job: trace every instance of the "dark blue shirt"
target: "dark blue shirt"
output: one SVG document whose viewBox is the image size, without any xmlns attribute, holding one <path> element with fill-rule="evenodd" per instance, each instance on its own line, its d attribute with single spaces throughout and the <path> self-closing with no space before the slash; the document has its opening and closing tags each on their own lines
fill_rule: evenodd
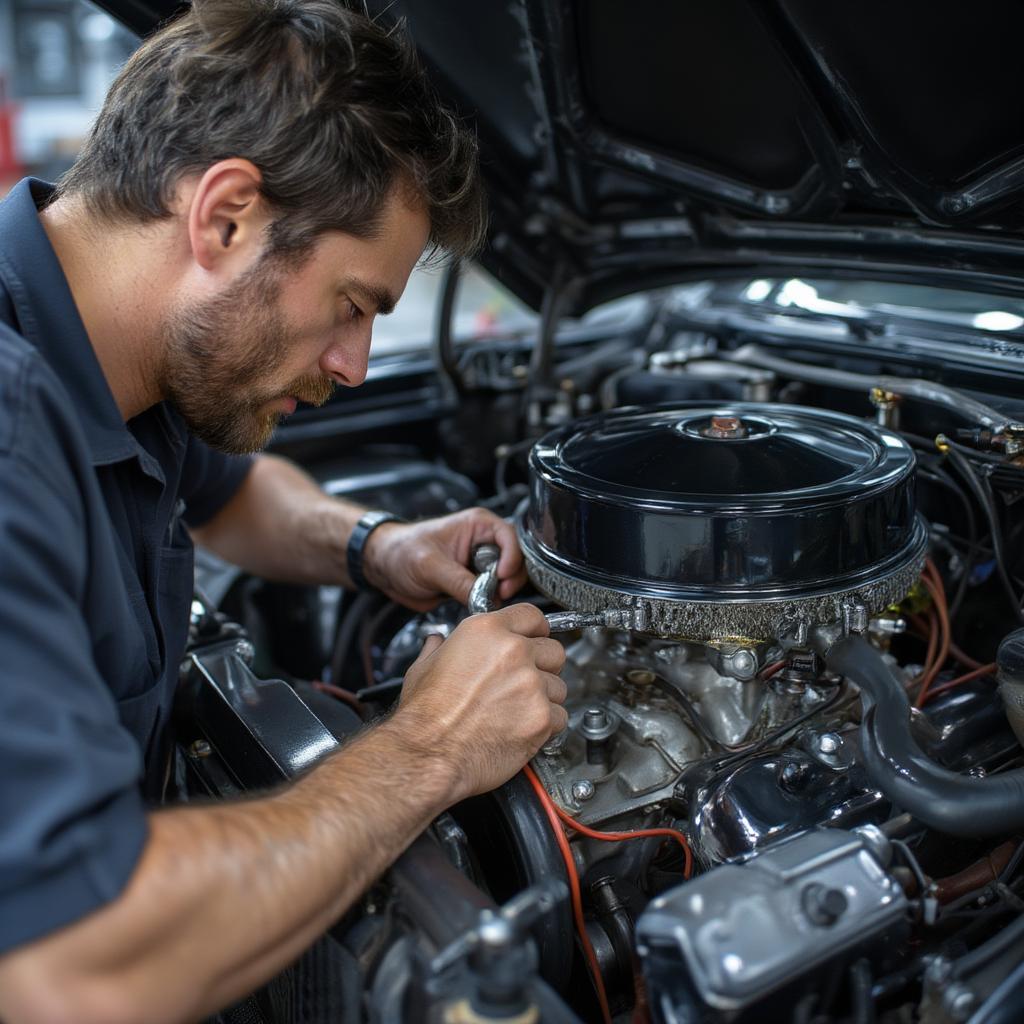
<svg viewBox="0 0 1024 1024">
<path fill-rule="evenodd" d="M 26 179 L 0 205 L 0 951 L 39 937 L 96 909 L 121 893 L 146 842 L 146 805 L 154 799 L 165 767 L 166 725 L 185 639 L 192 591 L 193 549 L 185 524 L 197 526 L 214 515 L 240 486 L 251 460 L 217 454 L 190 436 L 178 413 L 162 403 L 125 424 L 91 346 L 61 268 L 37 214 L 51 186 Z"/>
</svg>

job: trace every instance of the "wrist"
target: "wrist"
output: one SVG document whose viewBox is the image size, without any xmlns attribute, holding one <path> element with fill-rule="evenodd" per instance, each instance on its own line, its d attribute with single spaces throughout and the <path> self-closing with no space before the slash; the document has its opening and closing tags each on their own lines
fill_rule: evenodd
<svg viewBox="0 0 1024 1024">
<path fill-rule="evenodd" d="M 364 513 L 353 528 L 346 547 L 346 561 L 347 573 L 352 584 L 357 589 L 366 589 L 375 585 L 381 579 L 381 574 L 374 572 L 368 553 L 371 541 L 380 530 L 387 529 L 388 526 L 405 522 L 401 517 L 382 510 L 372 510 Z"/>
<path fill-rule="evenodd" d="M 376 727 L 395 747 L 400 756 L 407 756 L 416 768 L 417 787 L 424 796 L 435 803 L 436 813 L 440 813 L 457 801 L 460 781 L 459 769 L 452 759 L 444 756 L 430 738 L 433 733 L 432 725 L 406 709 L 400 708 Z"/>
<path fill-rule="evenodd" d="M 391 549 L 394 536 L 405 524 L 405 520 L 396 519 L 384 522 L 375 528 L 366 539 L 363 548 L 362 572 L 365 586 L 382 591 L 391 590 L 392 574 L 388 569 L 388 554 Z"/>
</svg>

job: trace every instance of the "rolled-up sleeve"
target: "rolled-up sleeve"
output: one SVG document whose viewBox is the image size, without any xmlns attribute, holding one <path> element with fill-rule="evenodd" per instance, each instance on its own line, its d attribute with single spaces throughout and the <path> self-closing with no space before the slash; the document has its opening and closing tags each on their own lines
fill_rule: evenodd
<svg viewBox="0 0 1024 1024">
<path fill-rule="evenodd" d="M 0 690 L 0 952 L 71 923 L 115 898 L 124 888 L 147 840 L 146 813 L 138 787 L 143 763 L 137 743 L 120 723 L 115 700 L 97 669 L 83 607 L 87 571 L 82 506 L 71 489 L 60 489 L 51 468 L 9 449 L 0 453 Z"/>
<path fill-rule="evenodd" d="M 215 451 L 194 437 L 189 437 L 179 493 L 186 503 L 184 518 L 190 527 L 199 527 L 214 517 L 238 490 L 252 466 L 253 460 L 248 456 L 232 456 Z"/>
</svg>

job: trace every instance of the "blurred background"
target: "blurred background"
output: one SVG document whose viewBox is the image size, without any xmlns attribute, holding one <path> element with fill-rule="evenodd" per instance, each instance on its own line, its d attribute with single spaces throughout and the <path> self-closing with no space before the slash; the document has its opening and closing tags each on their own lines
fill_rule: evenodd
<svg viewBox="0 0 1024 1024">
<path fill-rule="evenodd" d="M 137 39 L 105 14 L 82 0 L 0 0 L 0 197 L 19 179 L 28 174 L 52 180 L 70 165 L 116 71 L 137 44 Z"/>
<path fill-rule="evenodd" d="M 52 181 L 71 165 L 117 71 L 140 40 L 86 0 L 0 0 L 0 200 L 20 178 L 29 175 Z M 512 337 L 533 331 L 538 318 L 478 267 L 469 267 L 460 282 L 453 330 L 458 341 L 486 337 Z M 438 269 L 416 269 L 394 314 L 375 322 L 372 356 L 376 356 L 427 347 L 432 336 L 442 274 Z M 592 314 L 585 319 L 629 318 L 639 312 L 635 299 Z"/>
</svg>

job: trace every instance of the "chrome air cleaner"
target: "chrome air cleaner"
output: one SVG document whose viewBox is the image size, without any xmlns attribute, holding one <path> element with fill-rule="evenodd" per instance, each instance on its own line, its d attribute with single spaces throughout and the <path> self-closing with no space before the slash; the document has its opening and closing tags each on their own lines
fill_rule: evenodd
<svg viewBox="0 0 1024 1024">
<path fill-rule="evenodd" d="M 562 605 L 585 613 L 622 609 L 639 630 L 663 636 L 705 642 L 798 640 L 813 626 L 845 621 L 849 628 L 862 628 L 867 616 L 902 598 L 919 574 L 925 556 L 926 528 L 914 509 L 914 453 L 898 435 L 852 417 L 816 409 L 779 405 L 694 403 L 683 407 L 619 410 L 570 423 L 546 435 L 533 448 L 530 459 L 530 495 L 519 515 L 518 529 L 530 576 L 536 587 Z"/>
</svg>

